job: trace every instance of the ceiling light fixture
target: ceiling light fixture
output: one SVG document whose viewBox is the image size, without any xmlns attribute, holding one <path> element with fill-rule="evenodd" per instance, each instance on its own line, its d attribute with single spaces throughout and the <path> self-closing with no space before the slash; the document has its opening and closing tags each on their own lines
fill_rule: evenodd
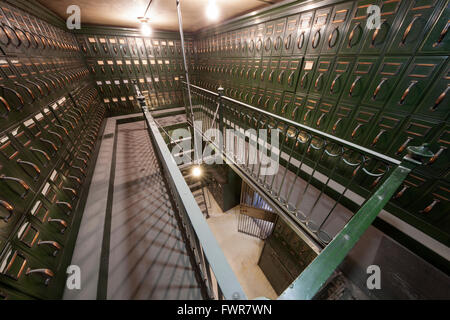
<svg viewBox="0 0 450 320">
<path fill-rule="evenodd" d="M 200 177 L 202 175 L 202 171 L 200 167 L 201 166 L 197 166 L 193 168 L 192 173 L 194 177 Z"/>
<path fill-rule="evenodd" d="M 217 20 L 219 16 L 219 9 L 217 5 L 215 0 L 209 0 L 208 4 L 206 8 L 206 15 L 209 20 Z"/>
<path fill-rule="evenodd" d="M 138 17 L 139 22 L 140 20 L 141 26 L 141 32 L 143 36 L 150 36 L 152 33 L 152 29 L 149 24 L 149 18 L 146 18 L 149 8 L 153 0 L 150 0 L 148 4 L 144 14 L 142 17 Z"/>
<path fill-rule="evenodd" d="M 139 19 L 141 23 L 141 32 L 143 36 L 150 36 L 152 33 L 152 29 L 149 24 L 149 19 L 140 17 Z"/>
</svg>

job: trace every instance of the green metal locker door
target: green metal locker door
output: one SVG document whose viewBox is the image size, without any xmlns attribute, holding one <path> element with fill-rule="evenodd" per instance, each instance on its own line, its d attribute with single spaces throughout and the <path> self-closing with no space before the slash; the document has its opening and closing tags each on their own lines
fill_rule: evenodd
<svg viewBox="0 0 450 320">
<path fill-rule="evenodd" d="M 352 71 L 353 67 L 355 63 L 355 58 L 345 57 L 338 57 L 336 61 L 330 74 L 328 83 L 325 88 L 323 93 L 325 97 L 335 100 L 339 99 L 344 92 L 347 83 Z"/>
<path fill-rule="evenodd" d="M 400 27 L 396 29 L 396 34 L 388 50 L 388 54 L 411 54 L 415 52 L 417 48 L 422 42 L 426 34 L 430 29 L 434 21 L 433 16 L 435 11 L 440 10 L 442 2 L 439 0 L 413 0 L 411 1 L 406 1 L 409 5 L 406 15 Z"/>
<path fill-rule="evenodd" d="M 447 0 L 439 18 L 428 35 L 420 50 L 421 53 L 448 53 L 450 50 L 450 42 L 448 38 L 448 32 L 450 25 L 450 4 Z"/>
<path fill-rule="evenodd" d="M 324 34 L 324 43 L 320 54 L 336 54 L 340 47 L 347 29 L 348 22 L 350 18 L 354 4 L 355 3 L 351 2 L 340 5 L 335 6 L 332 11 L 330 21 Z"/>
<path fill-rule="evenodd" d="M 311 30 L 311 34 L 307 49 L 307 54 L 312 55 L 321 53 L 322 46 L 325 40 L 325 32 L 328 24 L 330 20 L 332 7 L 325 8 L 316 10 Z"/>
<path fill-rule="evenodd" d="M 318 60 L 316 69 L 312 77 L 312 81 L 310 89 L 311 94 L 321 95 L 325 92 L 332 70 L 334 62 L 334 57 L 322 57 Z"/>
<path fill-rule="evenodd" d="M 415 114 L 428 117 L 445 120 L 450 120 L 450 93 L 449 95 L 450 87 L 450 60 L 446 59 L 448 60 L 446 65 L 441 73 L 432 85 L 427 91 L 423 93 L 425 96 L 422 102 L 416 110 Z"/>
<path fill-rule="evenodd" d="M 297 89 L 297 93 L 307 94 L 311 85 L 313 81 L 313 77 L 314 71 L 316 67 L 317 61 L 317 57 L 313 57 L 307 56 L 304 59 L 302 68 L 300 73 L 299 78 Z"/>
<path fill-rule="evenodd" d="M 419 103 L 424 94 L 426 93 L 433 80 L 439 72 L 447 57 L 416 57 L 409 65 L 403 77 L 398 84 L 385 109 L 397 112 L 412 113 Z"/>
<path fill-rule="evenodd" d="M 272 39 L 273 44 L 272 49 L 271 56 L 276 57 L 277 57 L 281 56 L 283 50 L 283 46 L 285 39 L 285 34 L 287 18 L 281 18 L 283 19 L 278 19 L 275 21 L 274 32 Z"/>
<path fill-rule="evenodd" d="M 298 27 L 296 38 L 294 45 L 293 54 L 296 55 L 305 55 L 306 51 L 309 41 L 314 17 L 314 11 L 306 12 L 301 14 L 299 18 Z"/>
<path fill-rule="evenodd" d="M 382 108 L 388 100 L 392 93 L 396 88 L 401 76 L 408 65 L 410 61 L 410 57 L 385 57 L 383 60 L 371 83 L 368 87 L 362 103 L 369 105 Z"/>
<path fill-rule="evenodd" d="M 330 133 L 337 137 L 344 138 L 347 131 L 350 126 L 350 122 L 354 111 L 354 107 L 342 104 L 338 104 L 334 113 L 330 117 L 329 124 L 326 132 Z"/>
<path fill-rule="evenodd" d="M 373 126 L 376 120 L 379 113 L 377 109 L 361 106 L 356 109 L 355 114 L 352 119 L 346 133 L 345 139 L 359 145 L 363 145 L 370 130 Z"/>
<path fill-rule="evenodd" d="M 367 28 L 368 12 L 368 8 L 372 5 L 376 5 L 380 7 L 381 1 L 379 0 L 361 0 L 356 3 L 351 16 L 351 20 L 341 48 L 340 51 L 341 54 L 358 54 L 360 51 L 366 37 L 370 30 Z"/>
<path fill-rule="evenodd" d="M 291 16 L 287 18 L 285 35 L 284 36 L 284 43 L 282 44 L 282 48 L 281 55 L 290 57 L 292 55 L 295 45 L 296 38 L 297 34 L 298 24 L 300 15 L 294 15 L 296 16 Z"/>
</svg>

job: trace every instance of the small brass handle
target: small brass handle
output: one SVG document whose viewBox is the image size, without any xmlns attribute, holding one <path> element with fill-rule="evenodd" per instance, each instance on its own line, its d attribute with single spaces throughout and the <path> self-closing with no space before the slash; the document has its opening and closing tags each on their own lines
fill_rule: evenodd
<svg viewBox="0 0 450 320">
<path fill-rule="evenodd" d="M 433 46 L 434 47 L 439 46 L 437 45 L 441 44 L 448 32 L 450 25 L 450 20 L 449 20 L 444 28 L 441 32 L 439 37 L 437 41 Z"/>
<path fill-rule="evenodd" d="M 44 80 L 38 78 L 34 78 L 37 80 L 35 81 L 38 81 L 44 84 L 44 85 L 48 91 L 49 92 L 51 92 L 51 90 L 49 86 Z"/>
<path fill-rule="evenodd" d="M 428 164 L 433 164 L 446 149 L 447 151 L 447 148 L 443 146 L 441 146 L 439 151 L 435 153 L 435 154 L 430 160 Z"/>
<path fill-rule="evenodd" d="M 71 175 L 69 175 L 68 178 L 75 181 L 80 185 L 82 184 L 82 182 L 78 177 Z"/>
<path fill-rule="evenodd" d="M 299 37 L 297 41 L 297 47 L 298 49 L 302 49 L 304 44 L 305 36 L 305 31 L 303 31 Z"/>
<path fill-rule="evenodd" d="M 18 158 L 17 163 L 21 165 L 26 165 L 34 169 L 36 173 L 36 176 L 34 177 L 35 181 L 39 176 L 41 172 L 40 168 L 37 165 L 33 163 L 28 161 L 24 161 Z"/>
<path fill-rule="evenodd" d="M 44 283 L 47 287 L 50 282 L 50 281 L 54 276 L 54 272 L 49 269 L 34 269 L 28 268 L 26 272 L 27 277 L 28 276 L 34 274 L 38 274 L 45 278 Z"/>
<path fill-rule="evenodd" d="M 284 105 L 282 109 L 281 112 L 282 115 L 285 115 L 286 111 L 287 108 L 289 103 L 287 103 L 285 104 Z"/>
<path fill-rule="evenodd" d="M 26 182 L 20 179 L 12 177 L 8 177 L 3 174 L 0 175 L 0 180 L 16 182 L 17 183 L 25 190 L 23 194 L 20 195 L 21 198 L 24 198 L 28 192 L 29 192 L 30 188 Z"/>
<path fill-rule="evenodd" d="M 440 201 L 439 199 L 434 199 L 432 203 L 420 212 L 423 213 L 430 213 L 437 204 L 441 202 Z"/>
<path fill-rule="evenodd" d="M 396 153 L 398 155 L 402 153 L 406 148 L 408 145 L 413 139 L 414 138 L 408 137 L 406 141 L 400 146 Z"/>
<path fill-rule="evenodd" d="M 282 82 L 285 71 L 283 70 L 278 76 L 278 83 L 281 84 L 281 82 Z"/>
<path fill-rule="evenodd" d="M 411 81 L 410 85 L 408 87 L 404 92 L 401 98 L 399 103 L 401 104 L 405 104 L 404 103 L 411 90 L 411 89 L 419 82 L 414 80 L 415 81 Z"/>
<path fill-rule="evenodd" d="M 326 114 L 327 113 L 322 113 L 322 114 L 318 120 L 316 124 L 318 128 L 319 127 L 320 127 L 321 122 L 325 116 Z"/>
<path fill-rule="evenodd" d="M 27 82 L 33 85 L 37 88 L 41 95 L 41 96 L 45 96 L 45 94 L 43 90 L 40 85 L 39 85 L 36 83 L 29 80 L 24 80 Z"/>
<path fill-rule="evenodd" d="M 309 110 L 305 113 L 303 120 L 304 121 L 306 121 L 311 111 L 311 109 L 307 109 Z"/>
<path fill-rule="evenodd" d="M 355 137 L 357 132 L 363 125 L 362 123 L 358 123 L 358 124 L 353 131 L 351 135 L 353 139 Z"/>
<path fill-rule="evenodd" d="M 340 34 L 339 29 L 339 27 L 336 27 L 330 35 L 328 40 L 328 44 L 329 48 L 333 48 L 335 46 L 339 39 Z M 331 44 L 333 37 L 333 35 L 336 31 L 337 35 L 335 43 L 333 45 Z"/>
<path fill-rule="evenodd" d="M 285 49 L 288 50 L 290 48 L 292 39 L 292 34 L 288 34 L 290 35 L 285 39 Z"/>
<path fill-rule="evenodd" d="M 332 130 L 333 130 L 334 133 L 336 131 L 338 126 L 342 120 L 342 118 L 339 118 L 333 126 Z"/>
<path fill-rule="evenodd" d="M 40 142 L 41 141 L 49 145 L 53 148 L 54 151 L 58 151 L 58 149 L 55 144 L 51 141 L 47 139 L 40 138 Z"/>
<path fill-rule="evenodd" d="M 402 197 L 406 191 L 410 188 L 408 185 L 404 185 L 402 189 L 392 198 L 397 199 L 398 199 Z"/>
<path fill-rule="evenodd" d="M 267 38 L 264 45 L 265 50 L 267 51 L 271 48 L 272 44 L 272 40 L 271 38 Z"/>
<path fill-rule="evenodd" d="M 19 111 L 25 104 L 25 102 L 22 96 L 15 90 L 8 87 L 6 87 L 2 85 L 0 85 L 0 89 L 1 88 L 4 90 L 8 90 L 14 93 L 15 95 L 19 100 L 21 104 L 20 109 L 19 107 Z"/>
<path fill-rule="evenodd" d="M 83 176 L 86 176 L 86 174 L 84 170 L 85 169 L 83 169 L 80 167 L 76 166 L 72 166 L 72 168 L 77 170 L 81 172 Z"/>
<path fill-rule="evenodd" d="M 385 129 L 381 129 L 377 136 L 376 136 L 372 142 L 372 144 L 370 145 L 374 146 L 376 145 L 381 137 L 386 131 Z"/>
<path fill-rule="evenodd" d="M 325 74 L 321 73 L 316 80 L 315 84 L 315 88 L 318 89 L 318 86 L 321 79 L 322 79 L 324 75 Z"/>
<path fill-rule="evenodd" d="M 288 85 L 291 86 L 293 85 L 293 78 L 295 74 L 295 71 L 292 71 L 289 76 L 288 79 Z"/>
<path fill-rule="evenodd" d="M 2 219 L 4 222 L 8 222 L 10 218 L 11 218 L 14 213 L 14 208 L 7 202 L 3 200 L 0 200 L 0 205 L 6 209 L 8 211 L 9 215 L 5 217 L 2 217 Z"/>
<path fill-rule="evenodd" d="M 266 70 L 265 68 L 261 73 L 260 76 L 260 80 L 263 81 L 264 81 L 264 77 Z"/>
<path fill-rule="evenodd" d="M 256 78 L 256 74 L 258 70 L 259 69 L 255 69 L 255 72 L 254 70 L 252 78 L 255 80 Z"/>
<path fill-rule="evenodd" d="M 319 28 L 315 34 L 312 40 L 312 48 L 315 49 L 317 48 L 320 42 L 321 36 L 321 32 Z M 316 42 L 317 36 L 318 37 L 317 44 Z"/>
<path fill-rule="evenodd" d="M 77 197 L 77 193 L 75 189 L 66 187 L 63 187 L 63 191 L 68 191 L 71 195 L 72 193 L 73 198 Z"/>
<path fill-rule="evenodd" d="M 305 80 L 306 80 L 308 76 L 308 72 L 306 72 L 302 78 L 301 81 L 301 87 L 302 87 L 304 88 L 306 84 L 305 85 Z"/>
<path fill-rule="evenodd" d="M 382 80 L 377 87 L 374 92 L 373 95 L 372 99 L 375 100 L 376 100 L 377 97 L 384 83 L 388 80 L 387 78 L 383 78 Z"/>
<path fill-rule="evenodd" d="M 0 100 L 3 104 L 7 110 L 7 113 L 4 114 L 6 115 L 11 110 L 10 106 L 6 99 L 2 96 L 0 96 Z"/>
<path fill-rule="evenodd" d="M 445 99 L 446 95 L 450 89 L 450 85 L 447 86 L 447 87 L 441 94 L 437 99 L 434 104 L 434 106 L 430 108 L 431 111 L 435 111 L 442 102 Z"/>
<path fill-rule="evenodd" d="M 32 89 L 30 89 L 24 85 L 17 82 L 14 82 L 15 85 L 22 88 L 29 94 L 32 99 L 33 102 L 34 100 L 35 102 L 36 98 L 34 94 L 31 90 Z"/>
<path fill-rule="evenodd" d="M 281 37 L 279 35 L 276 40 L 275 45 L 274 47 L 276 51 L 278 51 L 283 42 Z"/>
<path fill-rule="evenodd" d="M 50 134 L 51 134 L 57 137 L 62 144 L 64 141 L 60 134 L 55 132 L 55 131 L 50 130 L 46 131 Z"/>
<path fill-rule="evenodd" d="M 355 33 L 357 28 L 361 28 L 360 24 L 359 23 L 355 25 L 355 26 L 352 30 L 349 37 L 348 45 L 351 49 L 353 47 L 353 43 L 352 42 L 355 35 Z"/>
<path fill-rule="evenodd" d="M 57 205 L 61 207 L 61 206 L 66 208 L 70 211 L 69 212 L 73 210 L 73 208 L 71 204 L 67 202 L 59 201 L 57 201 L 56 204 Z"/>
<path fill-rule="evenodd" d="M 54 124 L 54 126 L 62 130 L 63 130 L 66 135 L 69 135 L 68 131 L 65 127 L 58 124 Z"/>
<path fill-rule="evenodd" d="M 37 245 L 40 246 L 44 245 L 47 246 L 48 246 L 54 250 L 52 254 L 55 257 L 62 248 L 60 244 L 58 242 L 54 241 L 45 241 L 39 240 Z"/>
<path fill-rule="evenodd" d="M 30 150 L 33 152 L 37 152 L 43 155 L 47 160 L 48 161 L 50 161 L 51 160 L 47 153 L 45 151 L 35 148 L 31 147 Z"/>
<path fill-rule="evenodd" d="M 334 79 L 330 88 L 330 93 L 334 94 L 332 93 L 334 93 L 334 89 L 337 82 L 340 78 L 342 75 L 343 74 L 338 74 L 340 75 L 337 75 L 335 79 Z"/>
<path fill-rule="evenodd" d="M 269 75 L 268 80 L 270 82 L 272 82 L 273 78 L 273 75 L 275 71 L 276 70 L 272 70 Z"/>
<path fill-rule="evenodd" d="M 411 31 L 414 24 L 418 19 L 421 16 L 415 16 L 411 22 L 406 29 L 402 37 L 401 44 L 404 45 L 406 44 L 406 41 Z"/>
</svg>

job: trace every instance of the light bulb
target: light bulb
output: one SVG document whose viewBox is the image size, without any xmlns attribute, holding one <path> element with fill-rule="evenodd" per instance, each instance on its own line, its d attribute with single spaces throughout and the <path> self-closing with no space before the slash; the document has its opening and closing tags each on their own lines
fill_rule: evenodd
<svg viewBox="0 0 450 320">
<path fill-rule="evenodd" d="M 146 23 L 142 23 L 141 30 L 142 35 L 145 36 L 150 36 L 152 34 L 152 30 L 150 26 Z"/>
<path fill-rule="evenodd" d="M 202 173 L 202 172 L 201 168 L 197 166 L 198 167 L 194 167 L 192 171 L 193 176 L 196 177 L 200 177 Z"/>
<path fill-rule="evenodd" d="M 217 20 L 219 16 L 219 10 L 216 4 L 215 0 L 210 0 L 207 6 L 206 11 L 206 15 L 208 19 L 213 20 Z"/>
</svg>

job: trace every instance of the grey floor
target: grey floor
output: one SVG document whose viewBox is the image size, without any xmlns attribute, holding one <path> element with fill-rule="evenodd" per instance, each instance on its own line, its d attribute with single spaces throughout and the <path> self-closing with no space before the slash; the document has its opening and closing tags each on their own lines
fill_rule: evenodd
<svg viewBox="0 0 450 320">
<path fill-rule="evenodd" d="M 109 251 L 107 274 L 107 299 L 201 299 L 201 293 L 169 198 L 145 124 L 141 121 L 118 125 L 115 159 L 115 174 L 112 199 Z M 94 214 L 101 219 L 89 219 L 89 212 L 85 212 L 82 225 L 72 263 L 80 266 L 83 277 L 82 290 L 71 292 L 66 291 L 64 299 L 95 299 L 99 288 L 97 284 L 102 263 L 99 254 L 102 246 L 103 230 L 108 213 L 98 212 Z M 95 207 L 95 203 L 103 202 L 105 194 L 96 193 L 97 185 L 91 185 L 90 194 L 97 194 L 99 199 L 88 199 L 87 209 Z M 110 166 L 111 157 L 101 156 L 96 165 L 96 170 Z M 95 233 L 97 241 L 86 242 L 82 237 L 88 233 L 84 230 L 91 230 L 90 234 Z M 103 143 L 111 144 L 114 139 L 106 139 Z M 106 125 L 110 129 L 116 126 Z M 101 181 L 103 185 L 107 182 Z"/>
<path fill-rule="evenodd" d="M 111 232 L 108 286 L 108 299 L 197 299 L 201 297 L 199 288 L 195 279 L 188 255 L 168 196 L 147 131 L 144 127 L 144 122 L 135 122 L 129 124 L 119 125 L 117 146 Z"/>
</svg>

